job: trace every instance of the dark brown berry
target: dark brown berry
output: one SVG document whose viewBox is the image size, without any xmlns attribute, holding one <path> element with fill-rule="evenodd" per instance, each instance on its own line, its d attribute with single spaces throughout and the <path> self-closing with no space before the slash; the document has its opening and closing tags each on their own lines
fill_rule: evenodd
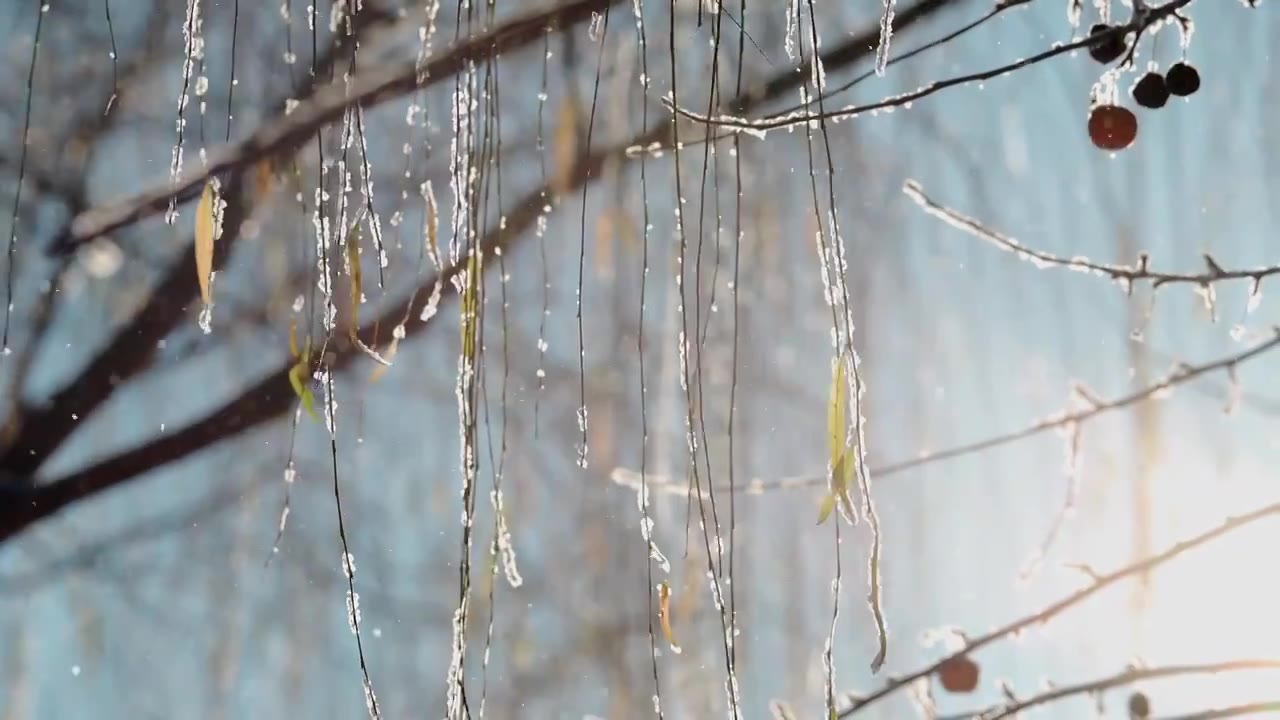
<svg viewBox="0 0 1280 720">
<path fill-rule="evenodd" d="M 1189 96 L 1194 93 L 1200 88 L 1201 82 L 1198 71 L 1192 66 L 1182 61 L 1171 66 L 1165 74 L 1165 83 L 1169 92 L 1173 95 L 1183 97 Z"/>
<path fill-rule="evenodd" d="M 1167 102 L 1170 96 L 1170 91 L 1166 84 L 1165 77 L 1155 72 L 1148 72 L 1133 86 L 1131 93 L 1135 101 L 1140 105 L 1147 108 L 1155 109 L 1163 107 Z"/>
<path fill-rule="evenodd" d="M 1125 149 L 1135 141 L 1138 130 L 1138 122 L 1133 112 L 1124 107 L 1116 105 L 1098 105 L 1091 110 L 1088 121 L 1088 132 L 1093 143 L 1100 149 L 1115 151 Z"/>
<path fill-rule="evenodd" d="M 1149 700 L 1146 695 L 1140 692 L 1135 692 L 1129 696 L 1128 704 L 1128 708 L 1131 720 L 1144 720 L 1150 717 L 1151 708 Z"/>
<path fill-rule="evenodd" d="M 1101 39 L 1089 46 L 1089 54 L 1096 61 L 1102 64 L 1108 64 L 1120 58 L 1126 50 L 1125 42 L 1122 35 L 1113 35 L 1106 38 Z M 1111 31 L 1112 27 L 1104 23 L 1094 24 L 1090 31 L 1091 38 Z"/>
</svg>

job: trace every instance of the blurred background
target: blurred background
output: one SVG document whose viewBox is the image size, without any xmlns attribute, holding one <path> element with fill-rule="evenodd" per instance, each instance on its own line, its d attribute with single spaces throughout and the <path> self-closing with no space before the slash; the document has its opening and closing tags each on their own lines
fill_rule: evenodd
<svg viewBox="0 0 1280 720">
<path fill-rule="evenodd" d="M 1070 407 L 1075 382 L 1109 400 L 1158 382 L 1179 360 L 1196 365 L 1235 355 L 1264 339 L 1278 316 L 1264 280 L 1260 306 L 1247 314 L 1248 281 L 1218 284 L 1212 313 L 1192 284 L 1125 290 L 1102 277 L 1031 265 L 924 214 L 901 190 L 913 178 L 933 199 L 1039 250 L 1122 265 L 1149 251 L 1153 270 L 1202 273 L 1205 252 L 1229 270 L 1276 264 L 1273 40 L 1279 29 L 1273 7 L 1197 1 L 1188 57 L 1204 78 L 1198 94 L 1140 114 L 1135 146 L 1113 155 L 1091 146 L 1084 126 L 1101 67 L 1080 51 L 875 114 L 814 128 L 719 139 L 705 155 L 701 125 L 683 123 L 678 185 L 674 153 L 618 152 L 671 120 L 662 98 L 703 113 L 716 71 L 719 98 L 768 87 L 750 117 L 798 103 L 812 46 L 807 5 L 766 4 L 642 3 L 648 44 L 642 48 L 632 5 L 543 34 L 475 68 L 470 122 L 489 150 L 458 150 L 455 76 L 348 116 L 275 163 L 276 179 L 233 198 L 243 225 L 219 242 L 210 333 L 202 332 L 191 245 L 196 196 L 188 192 L 173 226 L 160 213 L 59 253 L 53 250 L 72 216 L 167 182 L 184 91 L 184 169 L 308 97 L 313 76 L 338 83 L 412 63 L 429 37 L 428 60 L 506 20 L 553 8 L 551 0 L 469 8 L 394 0 L 366 0 L 351 24 L 348 5 L 207 1 L 187 74 L 189 9 L 176 2 L 127 2 L 94 0 L 54 0 L 42 7 L 25 160 L 22 150 L 37 3 L 0 4 L 0 185 L 9 211 L 22 169 L 9 345 L 0 363 L 4 483 L 70 489 L 60 511 L 6 532 L 0 557 L 0 719 L 356 717 L 365 713 L 334 499 L 335 471 L 360 603 L 361 646 L 385 718 L 443 715 L 462 552 L 458 297 L 447 282 L 435 317 L 412 323 L 436 285 L 424 248 L 433 218 L 439 247 L 520 222 L 484 260 L 483 363 L 465 678 L 470 708 L 500 718 L 640 718 L 653 714 L 652 631 L 666 718 L 726 716 L 724 645 L 697 505 L 686 500 L 688 415 L 695 404 L 701 482 L 713 483 L 726 562 L 718 577 L 736 612 L 735 664 L 744 718 L 766 718 L 775 699 L 807 718 L 826 713 L 823 649 L 831 629 L 836 523 L 816 524 L 826 470 L 832 314 L 824 299 L 810 171 L 812 154 L 825 231 L 829 181 L 848 258 L 847 284 L 863 383 L 866 449 L 880 522 L 888 662 L 873 675 L 876 629 L 867 606 L 869 523 L 840 526 L 840 612 L 833 643 L 836 691 L 863 694 L 945 655 L 949 627 L 976 636 L 1083 587 L 1087 572 L 1116 569 L 1275 498 L 1276 357 L 1264 354 L 1238 366 L 1239 403 L 1227 414 L 1233 379 L 1221 370 L 1081 425 L 1072 491 L 1067 436 L 1057 431 L 880 476 L 876 468 L 1017 430 Z M 1137 659 L 1155 666 L 1280 654 L 1278 527 L 1265 521 L 1112 588 L 1045 624 L 974 654 L 983 674 L 973 694 L 934 693 L 943 715 L 1000 703 L 1002 681 L 1018 695 L 1117 673 Z M 1107 2 L 1088 4 L 1076 29 L 1062 0 L 1032 0 L 826 101 L 829 107 L 874 101 L 944 78 L 994 68 L 1082 36 Z M 289 334 L 324 342 L 317 251 L 331 262 L 335 352 L 349 360 L 333 377 L 337 444 L 278 378 L 291 361 Z M 1179 677 L 1143 686 L 1158 717 L 1273 697 L 1280 672 Z M 873 68 L 878 3 L 817 4 L 821 49 L 852 48 L 825 68 L 830 89 Z M 985 0 L 901 0 L 891 56 L 935 40 L 992 10 Z M 379 223 L 359 233 L 363 323 L 385 316 L 372 349 L 392 360 L 386 369 L 344 340 L 353 321 L 343 235 L 368 194 Z M 1043 706 L 1037 718 L 1127 717 L 1128 688 Z M 655 542 L 671 565 L 649 564 L 633 481 L 644 463 Z M 1138 68 L 1183 57 L 1172 26 L 1139 47 Z M 905 690 L 854 715 L 898 719 L 919 713 Z M 456 165 L 477 162 L 470 219 L 457 214 Z M 675 654 L 658 628 L 659 584 L 667 582 Z M 494 557 L 496 476 L 511 548 Z M 317 183 L 324 183 L 330 242 L 316 244 Z M 580 468 L 578 408 L 586 395 L 588 466 Z M 579 153 L 603 153 L 583 191 Z M 1045 547 L 1067 497 L 1073 507 Z M 410 331 L 390 348 L 397 321 Z"/>
</svg>

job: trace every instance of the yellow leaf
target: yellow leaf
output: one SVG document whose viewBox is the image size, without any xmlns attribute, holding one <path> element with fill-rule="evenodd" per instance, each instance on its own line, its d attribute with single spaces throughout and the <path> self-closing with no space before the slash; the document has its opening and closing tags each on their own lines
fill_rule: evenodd
<svg viewBox="0 0 1280 720">
<path fill-rule="evenodd" d="M 362 290 L 362 276 L 360 264 L 359 241 L 360 218 L 357 219 L 346 236 L 346 253 L 349 273 L 351 278 L 349 332 L 351 339 L 355 341 L 359 325 L 358 314 L 363 295 Z"/>
<path fill-rule="evenodd" d="M 817 524 L 821 525 L 829 518 L 836 505 L 836 495 L 833 493 L 828 493 L 824 498 L 820 506 Z"/>
<path fill-rule="evenodd" d="M 468 260 L 463 294 L 461 299 L 460 316 L 462 351 L 465 357 L 474 358 L 476 349 L 476 327 L 478 304 L 478 291 L 480 280 L 480 266 L 477 260 L 479 252 L 472 252 Z"/>
<path fill-rule="evenodd" d="M 296 332 L 296 322 L 291 322 L 290 331 L 290 349 L 297 361 L 289 370 L 288 377 L 293 390 L 300 400 L 304 409 L 314 419 L 319 419 L 314 409 L 314 396 L 307 381 L 310 371 L 310 355 L 311 347 L 309 339 L 301 354 L 297 351 Z"/>
<path fill-rule="evenodd" d="M 659 617 L 661 629 L 673 652 L 680 653 L 681 649 L 675 639 L 671 624 L 670 611 L 670 604 L 671 592 L 669 584 L 664 580 L 659 587 Z"/>
<path fill-rule="evenodd" d="M 846 422 L 846 389 L 845 366 L 841 359 L 837 358 L 833 368 L 833 372 L 828 411 L 828 426 L 830 463 L 833 473 L 845 452 Z"/>
<path fill-rule="evenodd" d="M 386 361 L 391 362 L 394 358 L 396 354 L 400 337 L 393 337 L 382 356 Z M 389 365 L 378 364 L 374 368 L 370 375 L 370 382 L 377 382 L 385 373 L 389 369 Z"/>
<path fill-rule="evenodd" d="M 211 178 L 204 188 L 196 210 L 195 225 L 195 256 L 198 281 L 203 302 L 208 306 L 211 302 L 211 292 L 210 285 L 212 273 L 214 244 L 219 232 L 218 222 L 219 204 L 217 181 Z"/>
<path fill-rule="evenodd" d="M 558 114 L 553 139 L 553 174 L 551 180 L 551 188 L 556 195 L 566 194 L 573 186 L 573 178 L 578 160 L 579 124 L 579 114 L 576 101 L 572 95 L 567 95 L 561 104 Z"/>
<path fill-rule="evenodd" d="M 426 216 L 425 220 L 428 244 L 427 249 L 429 256 L 436 267 L 440 268 L 440 259 L 438 239 L 438 211 L 435 196 L 429 180 L 426 185 Z"/>
</svg>

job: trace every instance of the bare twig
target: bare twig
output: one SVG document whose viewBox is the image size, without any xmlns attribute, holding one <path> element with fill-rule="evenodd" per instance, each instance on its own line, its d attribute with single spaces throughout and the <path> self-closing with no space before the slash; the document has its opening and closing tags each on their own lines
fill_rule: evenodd
<svg viewBox="0 0 1280 720">
<path fill-rule="evenodd" d="M 1158 720 L 1214 720 L 1220 718 L 1240 717 L 1250 715 L 1280 712 L 1280 700 L 1250 703 L 1206 710 L 1190 714 L 1164 717 Z"/>
<path fill-rule="evenodd" d="M 171 199 L 183 200 L 195 196 L 209 178 L 227 173 L 242 173 L 262 159 L 287 152 L 310 139 L 317 129 L 339 119 L 352 107 L 370 107 L 407 94 L 451 76 L 467 65 L 513 51 L 541 38 L 548 26 L 570 25 L 589 20 L 592 14 L 622 0 L 574 0 L 561 6 L 511 21 L 489 33 L 469 38 L 445 53 L 420 67 L 416 60 L 364 73 L 348 82 L 338 82 L 319 89 L 311 98 L 241 141 L 226 145 L 209 153 L 207 164 L 188 171 L 175 183 L 163 182 L 151 189 L 111 205 L 95 208 L 77 216 L 56 246 L 63 251 L 99 236 L 164 211 Z"/>
<path fill-rule="evenodd" d="M 892 680 L 879 690 L 866 696 L 841 712 L 838 717 L 848 717 L 920 679 L 931 675 L 948 662 L 968 655 L 1003 638 L 1016 635 L 1035 625 L 1043 625 L 1058 615 L 1113 584 L 1132 576 L 1148 572 L 1194 549 L 1261 520 L 1280 514 L 1280 501 L 1241 515 L 1230 517 L 1212 529 L 1179 542 L 1162 552 L 1108 573 L 1100 574 L 1096 580 L 1085 587 L 1053 603 L 1036 613 L 1020 618 L 980 636 L 970 638 L 965 647 L 932 664 Z"/>
<path fill-rule="evenodd" d="M 1149 255 L 1141 253 L 1135 266 L 1114 265 L 1095 262 L 1083 257 L 1063 257 L 1039 250 L 1028 248 L 1014 239 L 988 227 L 979 221 L 938 203 L 928 196 L 918 182 L 908 179 L 902 191 L 927 213 L 960 230 L 1042 268 L 1057 266 L 1106 277 L 1121 283 L 1127 292 L 1131 292 L 1135 281 L 1149 281 L 1156 288 L 1166 284 L 1193 284 L 1204 287 L 1216 282 L 1229 280 L 1248 279 L 1253 282 L 1253 292 L 1257 292 L 1262 279 L 1280 273 L 1280 264 L 1260 268 L 1227 270 L 1223 268 L 1209 255 L 1203 255 L 1207 270 L 1200 273 L 1175 273 L 1154 271 L 1149 268 Z"/>
<path fill-rule="evenodd" d="M 952 716 L 944 720 L 962 720 L 966 718 L 976 718 L 982 720 L 1004 720 L 1015 717 L 1028 709 L 1078 695 L 1089 695 L 1148 680 L 1187 675 L 1198 675 L 1280 669 L 1280 658 L 1260 658 L 1256 659 L 1240 659 L 1221 662 L 1177 665 L 1154 667 L 1131 667 L 1112 675 L 1086 682 L 1058 687 L 1026 699 L 981 711 Z"/>
<path fill-rule="evenodd" d="M 672 112 L 695 122 L 723 127 L 732 132 L 745 132 L 759 134 L 769 130 L 801 125 L 822 119 L 835 121 L 887 109 L 905 106 L 949 88 L 988 80 L 1091 46 L 1105 38 L 1122 37 L 1130 33 L 1140 33 L 1190 4 L 1193 0 L 1170 0 L 1164 4 L 1136 14 L 1129 23 L 1115 26 L 1106 33 L 1089 36 L 1066 44 L 1056 44 L 1049 49 L 1023 59 L 987 70 L 936 81 L 911 91 L 863 105 L 854 105 L 823 113 L 799 112 L 762 120 L 724 115 L 709 116 L 675 105 L 670 98 L 664 98 L 664 103 Z"/>
<path fill-rule="evenodd" d="M 1017 430 L 937 451 L 922 453 L 913 458 L 870 468 L 871 476 L 881 478 L 932 463 L 977 453 L 1047 432 L 1081 424 L 1099 415 L 1130 406 L 1204 375 L 1221 370 L 1227 371 L 1280 345 L 1280 327 L 1276 327 L 1270 338 L 1240 352 L 1198 365 L 1180 364 L 1167 375 L 1151 384 L 1125 395 L 1109 400 L 1093 398 L 1088 406 L 1079 410 L 1053 415 Z M 826 474 L 818 475 L 800 475 L 770 482 L 755 480 L 738 486 L 737 491 L 753 494 L 769 491 L 821 486 L 827 483 Z M 684 495 L 684 485 L 650 473 L 648 479 L 650 491 Z M 613 482 L 633 488 L 635 474 L 627 468 L 616 468 L 611 475 Z"/>
</svg>

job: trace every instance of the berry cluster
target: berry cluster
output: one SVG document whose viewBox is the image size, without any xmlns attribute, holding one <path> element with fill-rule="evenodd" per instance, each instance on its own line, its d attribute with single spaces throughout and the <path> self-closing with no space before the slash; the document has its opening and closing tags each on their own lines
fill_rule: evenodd
<svg viewBox="0 0 1280 720">
<path fill-rule="evenodd" d="M 1170 96 L 1187 97 L 1195 93 L 1201 85 L 1199 73 L 1193 66 L 1184 61 L 1173 64 L 1163 75 L 1154 71 L 1147 72 L 1132 87 L 1131 94 L 1136 103 L 1144 108 L 1157 109 L 1167 104 Z M 1099 148 L 1114 151 L 1129 147 L 1135 141 L 1138 130 L 1138 119 L 1131 110 L 1116 104 L 1099 104 L 1091 110 L 1088 122 L 1088 132 L 1093 143 Z M 1097 38 L 1089 47 L 1089 55 L 1100 64 L 1109 64 L 1133 52 L 1127 45 L 1124 34 L 1115 27 L 1104 23 L 1097 23 L 1090 30 L 1090 38 Z"/>
<path fill-rule="evenodd" d="M 1187 97 L 1195 93 L 1199 88 L 1201 83 L 1198 71 L 1188 63 L 1178 62 L 1171 66 L 1164 75 L 1153 71 L 1147 73 L 1133 86 L 1131 93 L 1135 101 L 1141 106 L 1152 109 L 1162 108 L 1171 96 Z"/>
</svg>

